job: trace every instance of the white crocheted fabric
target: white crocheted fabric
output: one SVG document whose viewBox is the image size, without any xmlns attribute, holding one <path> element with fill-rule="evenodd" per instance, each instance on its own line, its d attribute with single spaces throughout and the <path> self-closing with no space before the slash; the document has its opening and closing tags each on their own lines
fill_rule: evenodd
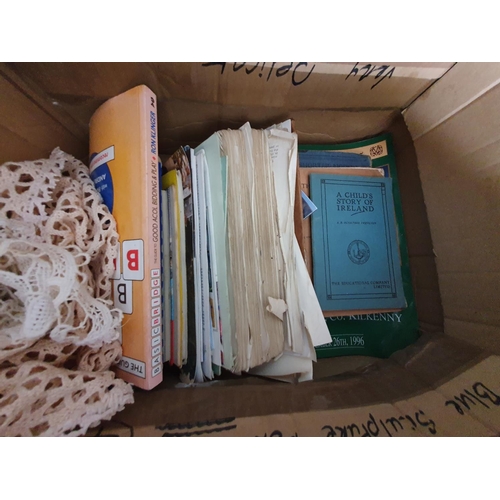
<svg viewBox="0 0 500 500">
<path fill-rule="evenodd" d="M 92 373 L 80 371 L 73 371 L 53 366 L 47 363 L 36 361 L 27 361 L 20 365 L 0 370 L 0 390 L 4 396 L 0 399 L 0 427 L 3 436 L 76 436 L 85 433 L 89 428 L 99 424 L 101 420 L 110 418 L 126 404 L 133 402 L 132 388 L 123 381 L 114 377 L 114 373 L 110 371 Z"/>
<path fill-rule="evenodd" d="M 7 163 L 0 167 L 0 435 L 81 435 L 89 427 L 110 416 L 133 400 L 131 386 L 120 380 L 114 380 L 114 374 L 108 369 L 121 357 L 121 347 L 118 341 L 122 312 L 112 307 L 111 294 L 111 278 L 118 245 L 115 221 L 96 190 L 85 165 L 57 148 L 48 159 L 33 162 Z M 82 391 L 90 397 L 78 396 Z M 96 372 L 89 379 L 88 372 Z"/>
<path fill-rule="evenodd" d="M 95 281 L 89 277 L 89 256 L 74 246 L 64 247 L 17 238 L 0 237 L 0 287 L 4 293 L 8 315 L 3 321 L 2 342 L 15 343 L 25 339 L 39 339 L 47 334 L 56 342 L 72 341 L 77 345 L 99 346 L 117 339 L 121 315 L 119 311 L 110 309 L 110 301 L 94 297 L 94 290 L 90 283 Z"/>
</svg>

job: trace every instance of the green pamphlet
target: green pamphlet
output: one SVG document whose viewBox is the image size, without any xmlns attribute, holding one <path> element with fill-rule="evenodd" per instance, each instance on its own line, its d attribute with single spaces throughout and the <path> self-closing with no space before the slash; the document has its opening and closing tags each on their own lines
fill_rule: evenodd
<svg viewBox="0 0 500 500">
<path fill-rule="evenodd" d="M 351 355 L 364 355 L 385 358 L 389 356 L 394 352 L 409 345 L 417 340 L 419 327 L 415 301 L 412 287 L 408 253 L 396 167 L 391 135 L 385 134 L 365 140 L 346 144 L 326 145 L 299 145 L 299 151 L 331 151 L 357 153 L 371 156 L 372 168 L 383 168 L 386 177 L 391 177 L 395 211 L 403 287 L 407 307 L 398 312 L 388 313 L 363 314 L 326 318 L 327 323 L 332 339 L 331 343 L 316 348 L 318 358 Z"/>
</svg>

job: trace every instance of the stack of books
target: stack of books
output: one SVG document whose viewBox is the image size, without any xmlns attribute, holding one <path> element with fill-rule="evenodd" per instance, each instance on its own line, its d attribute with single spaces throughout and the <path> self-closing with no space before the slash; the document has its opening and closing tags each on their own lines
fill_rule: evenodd
<svg viewBox="0 0 500 500">
<path fill-rule="evenodd" d="M 377 345 L 396 347 L 403 337 L 406 342 L 416 318 L 390 137 L 365 143 L 327 147 L 300 147 L 290 120 L 261 131 L 246 123 L 238 130 L 220 130 L 195 147 L 183 146 L 160 162 L 157 130 L 156 95 L 143 85 L 107 101 L 93 115 L 90 125 L 91 176 L 116 220 L 119 236 L 119 251 L 115 261 L 114 304 L 124 312 L 122 331 L 123 356 L 117 369 L 118 375 L 142 389 L 151 389 L 162 381 L 164 363 L 180 368 L 182 379 L 188 383 L 208 381 L 226 370 L 236 374 L 249 373 L 291 382 L 313 379 L 313 362 L 319 357 L 349 353 L 377 355 Z M 370 333 L 370 327 L 359 329 L 360 318 L 398 316 L 403 328 Z"/>
<path fill-rule="evenodd" d="M 191 382 L 210 380 L 224 369 L 237 374 L 250 373 L 287 381 L 312 379 L 315 347 L 329 342 L 330 336 L 295 233 L 296 192 L 298 143 L 290 121 L 264 130 L 255 130 L 247 123 L 237 130 L 220 130 L 194 149 L 185 145 L 159 165 L 156 124 L 156 97 L 146 86 L 139 86 L 110 100 L 98 109 L 91 121 L 91 153 L 102 160 L 95 182 L 105 177 L 113 192 L 105 196 L 104 186 L 101 191 L 117 221 L 122 259 L 117 258 L 115 305 L 123 310 L 123 354 L 118 373 L 139 387 L 150 389 L 162 381 L 162 362 L 179 367 L 184 380 Z"/>
<path fill-rule="evenodd" d="M 296 134 L 291 133 L 291 121 L 264 130 L 255 130 L 247 123 L 238 130 L 223 130 L 214 134 L 196 148 L 182 147 L 163 163 L 162 187 L 167 189 L 167 209 L 163 215 L 164 239 L 164 282 L 171 282 L 164 301 L 164 345 L 172 347 L 164 351 L 165 361 L 181 368 L 185 380 L 199 382 L 211 379 L 225 369 L 238 374 L 245 372 L 286 380 L 308 380 L 312 378 L 312 362 L 316 360 L 315 348 L 329 340 L 327 327 L 321 316 L 321 309 L 295 235 L 294 216 L 298 151 Z M 182 308 L 187 299 L 187 311 Z"/>
<path fill-rule="evenodd" d="M 331 341 L 317 349 L 318 357 L 360 354 L 385 357 L 416 340 L 418 333 L 418 321 L 412 287 L 408 253 L 397 177 L 396 164 L 391 135 L 385 134 L 366 140 L 347 144 L 327 145 L 303 145 L 299 146 L 300 178 L 303 195 L 314 207 L 304 220 L 302 230 L 302 250 L 331 335 Z"/>
</svg>

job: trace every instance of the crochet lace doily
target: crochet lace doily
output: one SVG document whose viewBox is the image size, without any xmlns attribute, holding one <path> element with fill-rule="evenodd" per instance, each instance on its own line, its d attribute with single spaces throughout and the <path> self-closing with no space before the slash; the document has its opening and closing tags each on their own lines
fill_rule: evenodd
<svg viewBox="0 0 500 500">
<path fill-rule="evenodd" d="M 33 162 L 7 163 L 0 167 L 0 435 L 82 435 L 90 427 L 110 417 L 133 399 L 131 386 L 116 378 L 109 368 L 121 357 L 121 347 L 118 341 L 122 313 L 111 304 L 111 278 L 118 245 L 118 238 L 115 221 L 96 190 L 85 165 L 57 148 L 48 159 Z"/>
</svg>

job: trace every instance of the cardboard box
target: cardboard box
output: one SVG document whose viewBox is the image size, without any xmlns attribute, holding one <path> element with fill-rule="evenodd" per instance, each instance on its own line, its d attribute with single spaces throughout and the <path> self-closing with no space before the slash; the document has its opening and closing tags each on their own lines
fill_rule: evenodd
<svg viewBox="0 0 500 500">
<path fill-rule="evenodd" d="M 500 261 L 498 254 L 500 239 L 499 167 L 500 149 L 500 63 L 135 63 L 125 64 L 12 63 L 0 65 L 0 162 L 36 159 L 47 156 L 56 145 L 87 162 L 89 117 L 105 100 L 143 82 L 157 94 L 160 152 L 168 155 L 182 144 L 197 145 L 219 128 L 238 127 L 247 120 L 257 128 L 294 117 L 300 143 L 325 143 L 353 141 L 387 131 L 393 133 L 414 288 L 422 334 L 419 342 L 385 360 L 353 357 L 322 360 L 316 365 L 314 382 L 290 385 L 252 377 L 230 377 L 196 387 L 182 388 L 173 375 L 152 392 L 136 391 L 136 403 L 90 433 L 94 435 L 297 435 L 302 436 L 399 435 L 500 435 Z"/>
</svg>

